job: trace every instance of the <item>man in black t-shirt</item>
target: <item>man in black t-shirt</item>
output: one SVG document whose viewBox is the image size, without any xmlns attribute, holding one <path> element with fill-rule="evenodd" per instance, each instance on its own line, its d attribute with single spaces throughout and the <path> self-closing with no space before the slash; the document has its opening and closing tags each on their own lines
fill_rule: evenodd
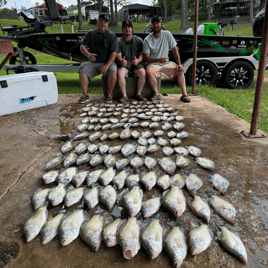
<svg viewBox="0 0 268 268">
<path fill-rule="evenodd" d="M 79 103 L 84 103 L 89 101 L 88 91 L 88 87 L 89 81 L 99 74 L 108 74 L 108 90 L 107 95 L 104 99 L 108 102 L 112 102 L 112 93 L 117 80 L 117 67 L 114 62 L 116 58 L 118 49 L 117 38 L 114 33 L 108 30 L 109 21 L 107 16 L 104 14 L 100 14 L 97 23 L 97 29 L 91 30 L 87 32 L 84 39 L 81 44 L 80 49 L 83 55 L 87 57 L 90 61 L 83 62 L 78 70 L 79 74 L 79 78 L 82 89 L 82 95 L 79 100 Z"/>
<path fill-rule="evenodd" d="M 122 33 L 125 35 L 118 40 L 118 53 L 117 58 L 120 65 L 118 69 L 118 83 L 122 93 L 123 97 L 118 101 L 123 103 L 128 100 L 126 93 L 126 88 L 125 75 L 130 71 L 134 72 L 138 77 L 138 82 L 136 95 L 136 99 L 141 101 L 145 98 L 141 94 L 144 85 L 146 80 L 146 72 L 144 66 L 142 50 L 143 50 L 143 40 L 137 36 L 133 35 L 133 31 L 132 22 L 126 20 L 122 22 Z"/>
</svg>

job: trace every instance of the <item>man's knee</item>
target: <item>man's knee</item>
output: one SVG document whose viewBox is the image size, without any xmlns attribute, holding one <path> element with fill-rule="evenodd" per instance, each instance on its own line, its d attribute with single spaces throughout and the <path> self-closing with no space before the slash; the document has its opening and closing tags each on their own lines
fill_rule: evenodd
<svg viewBox="0 0 268 268">
<path fill-rule="evenodd" d="M 109 72 L 108 77 L 112 79 L 117 79 L 117 75 L 116 72 L 112 71 L 113 72 Z"/>
</svg>

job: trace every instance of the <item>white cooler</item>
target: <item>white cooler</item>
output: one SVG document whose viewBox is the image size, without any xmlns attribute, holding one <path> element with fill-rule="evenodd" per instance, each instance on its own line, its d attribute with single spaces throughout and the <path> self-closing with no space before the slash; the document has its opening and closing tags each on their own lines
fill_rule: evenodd
<svg viewBox="0 0 268 268">
<path fill-rule="evenodd" d="M 30 72 L 28 73 L 0 76 L 0 116 L 2 115 L 9 114 L 26 110 L 45 106 L 57 103 L 58 95 L 58 91 L 57 82 L 54 73 L 50 72 Z"/>
</svg>

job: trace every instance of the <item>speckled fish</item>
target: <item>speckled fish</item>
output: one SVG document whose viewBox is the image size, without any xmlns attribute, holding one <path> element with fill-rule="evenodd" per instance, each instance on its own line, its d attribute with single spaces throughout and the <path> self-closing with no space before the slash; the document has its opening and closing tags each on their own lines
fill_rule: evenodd
<svg viewBox="0 0 268 268">
<path fill-rule="evenodd" d="M 167 156 L 169 156 L 174 153 L 174 150 L 170 147 L 166 147 L 166 146 L 162 148 L 162 152 Z"/>
<path fill-rule="evenodd" d="M 174 138 L 170 140 L 170 143 L 174 146 L 178 146 L 182 141 L 176 138 Z"/>
<path fill-rule="evenodd" d="M 91 160 L 91 155 L 88 154 L 90 153 L 86 153 L 82 155 L 81 155 L 77 158 L 76 165 L 78 166 L 86 163 L 89 162 L 90 158 Z"/>
<path fill-rule="evenodd" d="M 24 235 L 27 243 L 34 239 L 39 233 L 46 222 L 48 217 L 47 207 L 45 206 L 41 207 L 31 216 L 31 217 L 27 219 L 24 225 Z"/>
<path fill-rule="evenodd" d="M 109 152 L 110 154 L 114 154 L 120 151 L 121 151 L 121 150 L 123 146 L 124 145 L 116 145 L 118 146 L 111 147 L 109 148 Z"/>
<path fill-rule="evenodd" d="M 91 186 L 93 183 L 97 182 L 100 176 L 105 170 L 102 168 L 100 169 L 98 169 L 89 173 L 88 174 L 86 180 L 87 178 L 87 186 Z"/>
<path fill-rule="evenodd" d="M 168 132 L 167 136 L 171 139 L 175 137 L 176 137 L 177 133 L 175 131 L 172 131 Z"/>
<path fill-rule="evenodd" d="M 67 193 L 66 185 L 66 181 L 65 183 L 60 183 L 54 188 L 49 192 L 47 199 L 49 202 L 51 206 L 56 206 L 61 203 L 63 202 L 64 198 Z"/>
<path fill-rule="evenodd" d="M 214 170 L 215 168 L 215 163 L 211 160 L 207 158 L 203 157 L 197 157 L 195 160 L 196 163 L 202 167 L 209 170 Z"/>
<path fill-rule="evenodd" d="M 90 116 L 96 116 L 97 115 L 97 111 L 89 111 L 88 114 Z"/>
<path fill-rule="evenodd" d="M 157 144 L 153 144 L 152 146 L 151 144 L 147 150 L 148 153 L 153 153 L 159 150 L 160 148 Z"/>
<path fill-rule="evenodd" d="M 79 144 L 77 147 L 76 145 L 75 152 L 78 156 L 79 155 L 84 154 L 82 153 L 86 152 L 87 148 L 87 145 L 83 143 L 79 143 Z"/>
<path fill-rule="evenodd" d="M 90 134 L 90 132 L 83 132 L 83 133 L 76 135 L 73 139 L 73 141 L 80 140 L 85 138 L 89 136 Z"/>
<path fill-rule="evenodd" d="M 88 126 L 88 130 L 94 130 L 95 126 L 91 124 Z"/>
<path fill-rule="evenodd" d="M 150 170 L 152 170 L 155 166 L 157 163 L 156 159 L 155 158 L 147 157 L 145 159 L 145 166 Z"/>
<path fill-rule="evenodd" d="M 168 141 L 167 143 L 167 140 L 166 140 L 161 137 L 160 136 L 157 140 L 157 143 L 161 146 L 163 147 L 167 145 Z"/>
<path fill-rule="evenodd" d="M 185 119 L 184 118 L 183 116 L 176 116 L 175 120 L 176 118 L 176 121 L 181 122 Z"/>
<path fill-rule="evenodd" d="M 150 124 L 149 127 L 149 128 L 154 129 L 159 127 L 159 123 L 155 122 L 154 122 Z"/>
<path fill-rule="evenodd" d="M 190 203 L 191 208 L 195 214 L 201 218 L 207 223 L 209 223 L 210 219 L 210 210 L 208 204 L 204 201 L 198 196 L 194 196 L 194 200 Z"/>
<path fill-rule="evenodd" d="M 81 201 L 83 197 L 85 189 L 85 187 L 77 187 L 79 188 L 75 188 L 68 191 L 64 198 L 65 206 L 65 207 L 69 207 Z"/>
<path fill-rule="evenodd" d="M 131 190 L 123 195 L 122 199 L 122 203 L 127 212 L 128 216 L 131 217 L 135 217 L 139 212 L 141 208 L 142 200 L 143 196 L 143 192 L 138 186 L 134 186 Z"/>
<path fill-rule="evenodd" d="M 112 130 L 123 127 L 124 126 L 124 122 L 119 122 L 121 123 L 114 124 L 111 128 Z"/>
<path fill-rule="evenodd" d="M 117 219 L 107 225 L 103 228 L 103 240 L 107 247 L 113 247 L 117 245 L 118 243 L 117 237 L 119 230 L 120 224 L 121 226 L 122 221 L 121 219 Z"/>
<path fill-rule="evenodd" d="M 94 131 L 100 130 L 102 127 L 102 126 L 103 125 L 99 124 L 94 127 Z"/>
<path fill-rule="evenodd" d="M 133 175 L 129 175 L 126 180 L 125 183 L 125 184 L 128 188 L 132 188 L 134 186 L 139 186 L 140 184 L 139 185 L 140 178 L 139 174 L 131 174 Z"/>
<path fill-rule="evenodd" d="M 107 168 L 114 167 L 116 164 L 116 160 L 115 156 L 114 156 L 111 154 L 110 154 L 106 156 L 104 160 L 104 163 Z"/>
<path fill-rule="evenodd" d="M 165 131 L 166 131 L 172 128 L 172 125 L 169 123 L 164 123 L 166 124 L 162 125 L 162 129 Z"/>
<path fill-rule="evenodd" d="M 134 139 L 138 139 L 140 136 L 141 135 L 139 131 L 133 130 L 131 131 L 131 135 Z"/>
<path fill-rule="evenodd" d="M 201 150 L 198 148 L 194 146 L 190 145 L 186 145 L 186 149 L 188 150 L 189 154 L 190 154 L 195 157 L 199 157 L 201 154 Z"/>
<path fill-rule="evenodd" d="M 229 222 L 233 224 L 234 224 L 236 215 L 236 211 L 233 205 L 227 201 L 217 196 L 212 196 L 210 202 L 210 203 L 215 210 L 216 212 Z"/>
<path fill-rule="evenodd" d="M 207 225 L 203 224 L 201 226 L 191 229 L 188 234 L 188 241 L 191 255 L 197 255 L 201 253 L 207 249 L 210 245 L 212 240 L 212 233 L 209 229 Z"/>
<path fill-rule="evenodd" d="M 116 166 L 117 170 L 120 170 L 127 166 L 130 162 L 131 161 L 127 158 L 122 158 L 124 159 L 121 159 L 116 162 Z"/>
<path fill-rule="evenodd" d="M 89 117 L 87 118 L 83 118 L 79 121 L 83 124 L 88 124 L 91 118 Z"/>
<path fill-rule="evenodd" d="M 143 114 L 143 109 L 137 109 L 137 113 L 141 114 L 142 112 Z"/>
<path fill-rule="evenodd" d="M 40 189 L 36 190 L 32 197 L 32 202 L 34 210 L 38 210 L 38 209 L 46 204 L 47 199 L 49 192 L 53 189 L 51 188 L 44 188 L 46 189 L 38 188 Z"/>
<path fill-rule="evenodd" d="M 170 115 L 170 117 L 168 117 L 167 121 L 170 122 L 174 121 L 175 119 L 175 117 Z"/>
<path fill-rule="evenodd" d="M 178 186 L 180 190 L 181 189 L 185 186 L 185 181 L 183 177 L 179 174 L 175 174 L 175 175 L 171 177 L 170 184 L 174 186 Z"/>
<path fill-rule="evenodd" d="M 157 158 L 158 163 L 162 168 L 164 171 L 170 175 L 173 175 L 176 169 L 176 165 L 174 161 L 171 159 L 167 157 L 161 157 Z"/>
<path fill-rule="evenodd" d="M 158 211 L 161 205 L 161 197 L 155 197 L 151 198 L 142 203 L 141 211 L 142 211 L 144 219 L 150 217 Z"/>
<path fill-rule="evenodd" d="M 173 128 L 177 130 L 177 131 L 182 130 L 185 126 L 185 124 L 180 122 L 176 122 L 173 126 Z"/>
<path fill-rule="evenodd" d="M 75 187 L 79 187 L 86 179 L 89 173 L 89 171 L 82 171 L 80 172 L 73 177 L 72 182 Z"/>
<path fill-rule="evenodd" d="M 122 225 L 119 230 L 119 243 L 123 251 L 123 255 L 125 259 L 132 259 L 138 252 L 140 248 L 140 240 L 139 242 L 140 234 L 140 226 L 139 226 L 135 217 L 131 217 L 123 224 Z"/>
<path fill-rule="evenodd" d="M 88 124 L 80 124 L 77 126 L 77 130 L 80 132 L 87 130 L 89 126 Z"/>
<path fill-rule="evenodd" d="M 121 151 L 121 152 L 125 158 L 126 157 L 127 157 L 134 153 L 136 151 L 137 145 L 132 143 L 128 143 L 124 145 Z"/>
<path fill-rule="evenodd" d="M 186 208 L 186 205 L 185 198 L 182 191 L 176 186 L 172 186 L 170 190 L 167 190 L 163 193 L 162 202 L 165 208 L 172 212 L 175 217 L 178 217 L 182 215 Z"/>
<path fill-rule="evenodd" d="M 50 171 L 46 173 L 42 176 L 42 180 L 44 184 L 49 184 L 55 181 L 56 181 L 57 177 L 58 177 L 59 171 L 55 170 L 51 171 Z"/>
<path fill-rule="evenodd" d="M 145 155 L 147 151 L 147 147 L 145 146 L 138 146 L 136 150 L 137 154 L 140 156 L 144 156 Z"/>
<path fill-rule="evenodd" d="M 190 173 L 188 177 L 185 179 L 186 187 L 188 190 L 193 196 L 197 194 L 196 193 L 203 185 L 203 181 L 196 175 L 192 173 Z"/>
<path fill-rule="evenodd" d="M 164 131 L 162 130 L 158 130 L 154 132 L 154 135 L 157 137 L 159 137 L 164 135 Z"/>
<path fill-rule="evenodd" d="M 108 134 L 104 133 L 100 138 L 100 141 L 104 141 L 104 140 L 108 139 L 109 135 L 108 137 Z"/>
<path fill-rule="evenodd" d="M 144 160 L 137 156 L 137 157 L 132 158 L 130 162 L 131 166 L 134 168 L 138 168 L 142 166 L 144 164 Z"/>
<path fill-rule="evenodd" d="M 85 204 L 86 204 L 89 209 L 93 209 L 99 202 L 99 195 L 97 187 L 94 187 L 90 189 L 85 191 L 83 200 Z"/>
<path fill-rule="evenodd" d="M 149 142 L 147 143 L 151 145 L 156 143 L 156 139 L 155 138 L 151 138 L 147 141 Z"/>
<path fill-rule="evenodd" d="M 177 156 L 176 161 L 176 165 L 181 168 L 186 167 L 190 165 L 190 160 L 182 155 L 178 155 L 180 156 Z"/>
<path fill-rule="evenodd" d="M 134 123 L 130 126 L 133 128 L 141 126 L 140 125 L 140 123 L 138 122 Z"/>
<path fill-rule="evenodd" d="M 220 230 L 221 231 L 217 232 L 219 240 L 226 250 L 232 254 L 237 258 L 243 263 L 247 263 L 247 255 L 245 247 L 239 236 L 235 233 L 229 230 L 225 227 L 223 226 L 224 227 L 220 227 Z"/>
<path fill-rule="evenodd" d="M 141 123 L 140 126 L 144 128 L 149 126 L 151 124 L 149 122 L 145 121 Z"/>
<path fill-rule="evenodd" d="M 119 133 L 115 132 L 113 132 L 109 134 L 109 139 L 113 140 L 119 137 Z"/>
<path fill-rule="evenodd" d="M 66 209 L 60 209 L 55 217 L 46 222 L 42 228 L 41 231 L 42 245 L 44 245 L 51 241 L 54 237 L 58 235 L 58 231 L 60 224 L 66 213 Z"/>
<path fill-rule="evenodd" d="M 99 118 L 92 118 L 90 121 L 91 124 L 97 124 L 99 122 Z"/>
<path fill-rule="evenodd" d="M 101 118 L 105 116 L 105 114 L 103 113 L 97 113 L 97 117 Z"/>
<path fill-rule="evenodd" d="M 158 178 L 156 183 L 158 187 L 159 187 L 163 190 L 165 190 L 169 188 L 170 186 L 170 179 L 169 175 L 164 175 Z"/>
<path fill-rule="evenodd" d="M 93 156 L 89 162 L 91 166 L 95 167 L 102 163 L 104 159 L 103 158 L 101 155 L 97 154 Z"/>
<path fill-rule="evenodd" d="M 151 172 L 146 173 L 142 175 L 140 181 L 144 186 L 147 191 L 149 191 L 154 187 L 156 183 L 157 177 L 155 172 L 151 171 Z"/>
<path fill-rule="evenodd" d="M 113 179 L 116 173 L 116 171 L 112 168 L 114 167 L 111 167 L 109 168 L 100 175 L 99 180 L 101 184 L 105 186 L 106 185 L 110 183 Z"/>
<path fill-rule="evenodd" d="M 102 130 L 105 130 L 109 129 L 114 125 L 110 124 L 106 124 L 102 126 Z"/>
<path fill-rule="evenodd" d="M 137 142 L 142 146 L 146 146 L 148 143 L 147 139 L 140 137 L 139 137 Z"/>
<path fill-rule="evenodd" d="M 108 152 L 110 147 L 109 144 L 103 144 L 99 146 L 99 151 L 102 155 Z"/>
<path fill-rule="evenodd" d="M 102 136 L 102 132 L 98 131 L 96 132 L 95 132 L 89 136 L 89 139 L 91 142 L 98 139 Z"/>
<path fill-rule="evenodd" d="M 161 120 L 160 116 L 154 116 L 150 119 L 155 122 L 159 122 Z"/>
<path fill-rule="evenodd" d="M 141 133 L 141 137 L 145 139 L 147 139 L 151 137 L 152 136 L 152 132 L 150 131 L 145 131 Z"/>
<path fill-rule="evenodd" d="M 99 149 L 99 144 L 92 143 L 94 144 L 90 144 L 88 147 L 89 154 L 90 152 L 92 154 L 93 153 Z"/>
<path fill-rule="evenodd" d="M 153 115 L 153 112 L 151 111 L 149 111 L 145 113 L 146 115 L 151 116 Z"/>
<path fill-rule="evenodd" d="M 185 235 L 178 226 L 174 226 L 170 232 L 168 232 L 164 238 L 164 244 L 163 242 L 164 247 L 172 261 L 173 267 L 177 268 L 181 267 L 182 264 L 187 254 L 188 247 L 187 243 L 187 239 Z"/>
<path fill-rule="evenodd" d="M 70 244 L 72 242 L 79 236 L 79 232 L 80 228 L 83 223 L 87 218 L 87 214 L 85 213 L 83 209 L 78 206 L 78 208 L 73 212 L 69 215 L 67 216 L 61 221 L 58 232 L 60 239 L 61 244 L 62 246 L 66 246 Z"/>
<path fill-rule="evenodd" d="M 140 119 L 144 120 L 148 120 L 151 119 L 152 115 L 149 116 L 144 114 L 139 114 L 137 117 Z"/>
<path fill-rule="evenodd" d="M 124 170 L 120 172 L 113 178 L 113 183 L 117 188 L 119 190 L 123 188 L 125 183 L 125 181 L 128 175 L 127 171 Z"/>
<path fill-rule="evenodd" d="M 168 117 L 163 115 L 162 114 L 161 119 L 164 123 L 165 122 L 167 121 Z M 162 125 L 162 127 L 163 127 L 163 126 Z"/>
<path fill-rule="evenodd" d="M 64 153 L 68 152 L 68 151 L 72 150 L 73 146 L 71 142 L 69 141 L 70 142 L 66 142 L 61 148 L 61 152 Z"/>
<path fill-rule="evenodd" d="M 183 131 L 178 133 L 177 134 L 177 138 L 181 140 L 185 139 L 185 138 L 189 137 L 189 133 L 185 131 Z"/>
<path fill-rule="evenodd" d="M 133 117 L 129 119 L 129 123 L 133 124 L 134 123 L 138 122 L 139 120 L 140 119 L 136 118 Z"/>
<path fill-rule="evenodd" d="M 106 118 L 101 118 L 100 121 L 101 124 L 107 124 L 109 120 Z"/>
<path fill-rule="evenodd" d="M 65 182 L 69 183 L 77 173 L 78 171 L 77 167 L 70 167 L 72 168 L 68 168 L 63 171 L 59 174 L 58 179 L 57 178 L 58 183 L 65 183 Z"/>
<path fill-rule="evenodd" d="M 109 120 L 112 124 L 116 124 L 120 122 L 119 121 L 117 118 L 109 118 Z"/>
<path fill-rule="evenodd" d="M 130 128 L 127 128 L 123 130 L 120 134 L 120 139 L 124 140 L 130 138 L 131 137 L 131 133 L 129 129 Z"/>
<path fill-rule="evenodd" d="M 187 156 L 189 153 L 187 149 L 183 147 L 175 147 L 173 148 L 174 150 L 177 154 Z"/>
<path fill-rule="evenodd" d="M 214 187 L 223 195 L 225 195 L 230 184 L 228 180 L 217 173 L 213 173 L 208 176 L 208 180 L 212 183 L 213 187 Z"/>
<path fill-rule="evenodd" d="M 113 207 L 116 201 L 117 195 L 117 194 L 115 190 L 111 185 L 106 185 L 100 192 L 99 200 L 109 211 Z"/>
<path fill-rule="evenodd" d="M 56 167 L 62 163 L 63 159 L 62 157 L 57 157 L 49 161 L 46 165 L 46 170 L 49 170 L 55 167 Z"/>
<path fill-rule="evenodd" d="M 113 112 L 113 115 L 115 116 L 119 116 L 123 113 L 119 112 Z"/>
<path fill-rule="evenodd" d="M 87 112 L 83 112 L 85 113 L 80 114 L 80 117 L 85 117 L 89 114 Z"/>
<path fill-rule="evenodd" d="M 112 112 L 116 109 L 111 107 L 107 109 L 108 112 Z"/>
<path fill-rule="evenodd" d="M 63 166 L 66 168 L 70 166 L 75 163 L 76 163 L 77 159 L 77 155 L 73 152 L 71 152 L 65 159 L 63 163 Z"/>
</svg>

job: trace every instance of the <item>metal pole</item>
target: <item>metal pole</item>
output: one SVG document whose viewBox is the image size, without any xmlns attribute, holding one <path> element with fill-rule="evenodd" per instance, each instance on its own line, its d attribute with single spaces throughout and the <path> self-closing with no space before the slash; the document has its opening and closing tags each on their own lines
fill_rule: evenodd
<svg viewBox="0 0 268 268">
<path fill-rule="evenodd" d="M 60 24 L 61 26 L 61 33 L 63 33 L 63 28 L 62 24 Z"/>
<path fill-rule="evenodd" d="M 72 22 L 71 25 L 71 32 L 74 33 L 74 28 Z"/>
</svg>

